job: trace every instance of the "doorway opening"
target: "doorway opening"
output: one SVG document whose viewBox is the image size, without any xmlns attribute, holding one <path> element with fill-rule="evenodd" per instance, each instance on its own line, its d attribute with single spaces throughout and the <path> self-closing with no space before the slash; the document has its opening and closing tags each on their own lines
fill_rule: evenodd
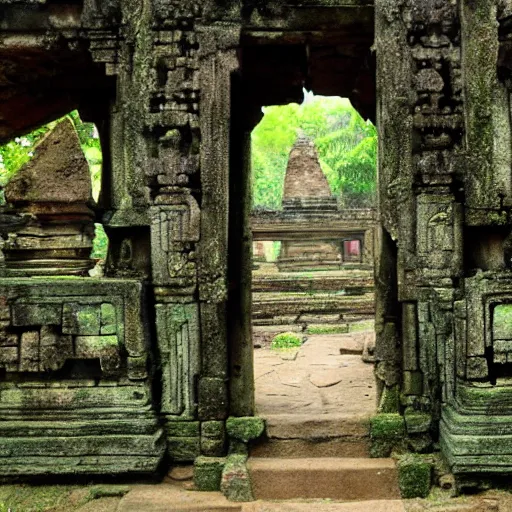
<svg viewBox="0 0 512 512">
<path fill-rule="evenodd" d="M 376 412 L 376 389 L 373 373 L 373 354 L 374 340 L 373 247 L 376 221 L 375 210 L 377 138 L 375 126 L 368 120 L 364 120 L 347 98 L 318 96 L 306 91 L 303 103 L 264 107 L 262 119 L 253 131 L 251 139 L 252 205 L 251 221 L 253 240 L 252 276 L 252 319 L 256 413 L 270 420 L 271 424 L 300 424 L 312 419 L 323 419 L 330 423 L 342 417 L 369 417 Z"/>
</svg>

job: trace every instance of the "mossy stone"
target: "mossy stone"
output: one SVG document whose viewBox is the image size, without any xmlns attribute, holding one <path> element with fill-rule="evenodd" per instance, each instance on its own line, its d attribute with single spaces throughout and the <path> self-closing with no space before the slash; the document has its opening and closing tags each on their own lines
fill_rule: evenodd
<svg viewBox="0 0 512 512">
<path fill-rule="evenodd" d="M 370 422 L 370 432 L 371 442 L 370 455 L 375 458 L 389 457 L 394 448 L 401 444 L 405 437 L 405 423 L 403 418 L 400 414 L 382 413 L 373 417 Z"/>
<path fill-rule="evenodd" d="M 424 433 L 428 432 L 430 429 L 432 419 L 429 414 L 419 412 L 412 409 L 407 409 L 404 415 L 407 433 L 409 434 Z"/>
<path fill-rule="evenodd" d="M 263 419 L 258 417 L 229 417 L 226 422 L 226 429 L 229 437 L 246 443 L 252 440 L 259 438 L 263 433 L 265 429 L 265 423 Z"/>
<path fill-rule="evenodd" d="M 432 462 L 420 456 L 409 454 L 401 458 L 398 464 L 399 484 L 402 498 L 406 499 L 415 498 L 423 498 L 427 497 L 430 491 L 432 471 Z"/>
<path fill-rule="evenodd" d="M 400 394 L 399 385 L 389 387 L 387 386 L 384 387 L 381 397 L 378 410 L 379 413 L 398 413 L 400 405 Z"/>
<path fill-rule="evenodd" d="M 228 457 L 222 473 L 221 484 L 221 491 L 230 501 L 241 502 L 246 502 L 254 500 L 249 472 L 246 466 L 247 457 L 243 455 L 239 455 L 233 454 Z"/>
<path fill-rule="evenodd" d="M 227 459 L 219 457 L 208 457 L 200 456 L 195 459 L 194 464 L 194 480 L 195 488 L 200 491 L 219 491 L 220 489 L 221 479 L 223 470 Z"/>
</svg>

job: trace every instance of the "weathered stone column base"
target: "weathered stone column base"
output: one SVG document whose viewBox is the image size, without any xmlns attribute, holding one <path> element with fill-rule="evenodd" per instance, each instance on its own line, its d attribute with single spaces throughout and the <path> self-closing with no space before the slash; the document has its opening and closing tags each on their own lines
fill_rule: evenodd
<svg viewBox="0 0 512 512">
<path fill-rule="evenodd" d="M 110 418 L 79 419 L 86 414 L 56 414 L 50 410 L 30 419 L 23 419 L 18 415 L 10 418 L 3 414 L 0 420 L 0 478 L 7 479 L 22 477 L 69 475 L 117 475 L 154 473 L 163 457 L 165 441 L 162 429 L 158 428 L 157 422 L 150 414 L 131 417 L 127 411 L 110 414 Z"/>
<path fill-rule="evenodd" d="M 512 473 L 512 417 L 504 415 L 475 414 L 467 415 L 462 414 L 448 405 L 444 408 L 440 425 L 440 439 L 442 451 L 450 466 L 452 472 L 463 485 L 465 480 L 470 480 L 478 475 L 503 475 Z"/>
</svg>

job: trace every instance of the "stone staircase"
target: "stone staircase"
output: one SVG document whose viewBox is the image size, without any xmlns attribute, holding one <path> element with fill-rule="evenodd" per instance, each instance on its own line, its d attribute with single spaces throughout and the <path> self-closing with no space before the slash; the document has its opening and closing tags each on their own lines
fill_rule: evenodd
<svg viewBox="0 0 512 512">
<path fill-rule="evenodd" d="M 398 473 L 394 462 L 391 458 L 375 459 L 369 457 L 368 417 L 358 416 L 329 415 L 323 418 L 303 417 L 299 415 L 278 415 L 267 418 L 267 438 L 252 448 L 248 462 L 248 468 L 255 500 L 306 500 L 317 499 L 346 501 L 399 500 Z"/>
</svg>

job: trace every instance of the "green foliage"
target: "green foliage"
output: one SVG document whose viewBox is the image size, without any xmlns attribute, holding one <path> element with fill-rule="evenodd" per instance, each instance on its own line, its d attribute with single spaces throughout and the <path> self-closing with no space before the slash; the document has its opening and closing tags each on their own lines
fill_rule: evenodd
<svg viewBox="0 0 512 512">
<path fill-rule="evenodd" d="M 287 332 L 278 334 L 274 337 L 271 343 L 271 349 L 284 349 L 298 347 L 302 346 L 302 341 L 299 336 L 291 332 Z"/>
<path fill-rule="evenodd" d="M 376 184 L 377 146 L 377 134 L 375 126 L 369 122 L 363 120 L 347 99 L 307 95 L 305 100 L 301 105 L 293 104 L 264 108 L 264 117 L 252 133 L 253 206 L 276 209 L 281 207 L 285 175 L 289 153 L 300 130 L 313 139 L 318 151 L 320 163 L 334 195 L 341 196 L 347 207 L 373 206 Z"/>
</svg>

